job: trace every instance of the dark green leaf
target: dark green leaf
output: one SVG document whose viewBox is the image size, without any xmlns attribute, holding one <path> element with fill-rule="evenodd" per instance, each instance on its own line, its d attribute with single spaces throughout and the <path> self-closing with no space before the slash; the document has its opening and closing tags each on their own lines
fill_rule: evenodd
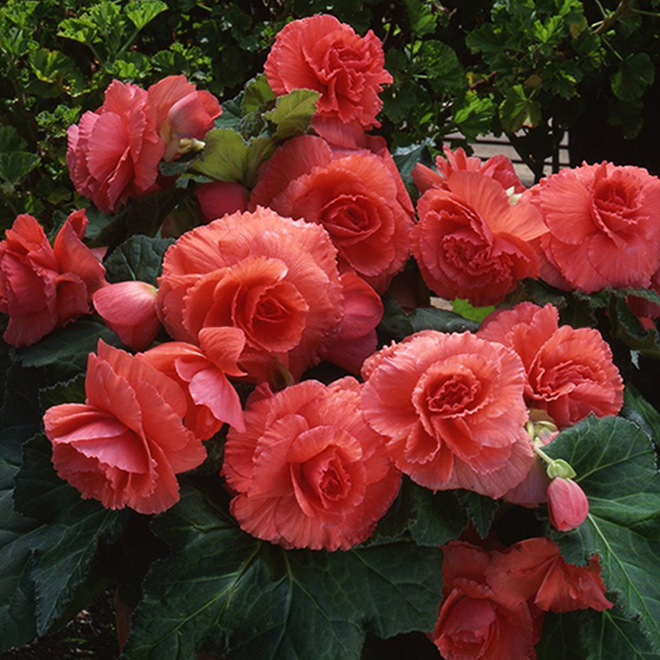
<svg viewBox="0 0 660 660">
<path fill-rule="evenodd" d="M 567 460 L 577 473 L 576 479 L 589 499 L 589 514 L 586 521 L 577 529 L 564 534 L 556 534 L 561 548 L 568 560 L 574 563 L 583 563 L 594 554 L 598 554 L 603 568 L 603 579 L 608 592 L 612 592 L 627 618 L 637 617 L 644 632 L 656 647 L 660 649 L 660 591 L 657 587 L 657 577 L 660 573 L 660 475 L 657 470 L 655 451 L 649 437 L 634 424 L 621 418 L 605 418 L 598 420 L 592 416 L 563 431 L 545 450 L 552 457 Z"/>
<path fill-rule="evenodd" d="M 114 237 L 120 233 L 123 237 L 123 222 L 120 216 L 112 214 L 106 214 L 93 207 L 86 209 L 86 215 L 89 221 L 85 236 L 87 242 L 94 247 L 105 247 L 114 242 Z"/>
<path fill-rule="evenodd" d="M 634 101 L 640 99 L 648 87 L 653 84 L 654 76 L 654 63 L 650 56 L 646 53 L 636 53 L 628 55 L 621 63 L 620 68 L 612 77 L 611 84 L 612 90 L 616 97 L 624 101 Z"/>
<path fill-rule="evenodd" d="M 432 140 L 428 139 L 405 147 L 398 147 L 393 151 L 392 156 L 402 178 L 409 192 L 415 194 L 416 190 L 412 177 L 412 172 L 417 164 L 421 163 L 429 167 L 433 166 L 433 160 L 430 148 L 432 144 Z"/>
<path fill-rule="evenodd" d="M 12 186 L 19 185 L 28 174 L 40 164 L 41 161 L 38 155 L 20 151 L 8 153 L 0 153 L 0 179 L 6 182 Z"/>
<path fill-rule="evenodd" d="M 78 376 L 66 381 L 57 383 L 52 386 L 42 388 L 39 392 L 39 404 L 42 411 L 52 406 L 64 403 L 84 403 L 86 397 L 85 384 L 85 374 L 81 372 Z"/>
<path fill-rule="evenodd" d="M 163 257 L 169 246 L 175 243 L 173 239 L 154 238 L 140 235 L 130 237 L 115 249 L 105 262 L 107 277 L 108 281 L 112 282 L 129 281 L 129 280 L 146 282 L 155 286 L 158 278 L 161 273 Z"/>
<path fill-rule="evenodd" d="M 632 313 L 625 300 L 618 297 L 613 297 L 609 310 L 609 316 L 614 336 L 619 339 L 630 348 L 653 358 L 660 359 L 660 336 L 656 328 L 644 328 L 637 317 Z"/>
<path fill-rule="evenodd" d="M 419 486 L 404 476 L 399 494 L 385 516 L 380 520 L 374 534 L 367 543 L 380 543 L 384 539 L 400 539 L 410 532 L 413 539 L 418 545 L 437 547 L 459 536 L 468 524 L 468 519 L 456 500 L 453 493 L 447 492 L 434 493 L 429 489 Z"/>
<path fill-rule="evenodd" d="M 508 131 L 514 133 L 524 127 L 534 127 L 538 126 L 541 120 L 541 104 L 527 95 L 522 85 L 514 85 L 509 91 L 504 100 L 499 107 L 499 114 L 503 127 Z"/>
<path fill-rule="evenodd" d="M 427 40 L 423 43 L 417 59 L 426 78 L 427 75 L 432 89 L 447 95 L 453 94 L 458 96 L 467 86 L 465 71 L 454 50 L 445 43 L 434 40 Z"/>
<path fill-rule="evenodd" d="M 0 565 L 2 569 L 0 573 L 0 652 L 14 646 L 20 646 L 37 635 L 37 629 L 34 596 L 34 586 L 29 576 L 30 546 L 40 527 L 39 523 L 14 511 L 12 493 L 13 479 L 17 470 L 16 466 L 8 464 L 0 454 Z"/>
<path fill-rule="evenodd" d="M 411 504 L 414 514 L 410 529 L 414 541 L 420 545 L 437 547 L 457 538 L 467 525 L 468 521 L 464 512 L 458 504 L 452 492 L 442 492 L 434 493 L 427 488 L 416 487 L 412 492 Z"/>
<path fill-rule="evenodd" d="M 61 617 L 74 597 L 77 589 L 84 583 L 98 544 L 102 537 L 113 534 L 121 527 L 124 517 L 122 513 L 105 509 L 96 500 L 82 500 L 77 491 L 57 476 L 51 461 L 51 444 L 44 435 L 37 435 L 24 445 L 23 465 L 16 476 L 14 498 L 17 511 L 48 524 L 43 526 L 29 544 L 32 554 L 31 575 L 35 585 L 38 634 L 42 634 L 47 631 L 50 625 Z"/>
<path fill-rule="evenodd" d="M 543 633 L 540 641 L 536 646 L 537 660 L 586 660 L 584 650 L 582 645 L 579 624 L 580 612 L 572 612 L 567 614 L 545 613 L 543 621 Z"/>
<path fill-rule="evenodd" d="M 456 496 L 459 502 L 466 512 L 481 538 L 485 538 L 489 531 L 499 505 L 498 501 L 471 491 L 462 490 L 456 492 Z"/>
<path fill-rule="evenodd" d="M 560 614 L 547 613 L 543 622 L 543 636 L 536 648 L 538 660 L 619 660 L 623 658 L 634 660 L 659 660 L 660 656 L 653 651 L 636 622 L 627 619 L 616 609 L 599 612 L 590 610 Z"/>
<path fill-rule="evenodd" d="M 453 332 L 477 331 L 480 325 L 478 322 L 467 319 L 462 316 L 451 311 L 434 307 L 416 308 L 409 317 L 415 332 L 430 329 L 448 333 Z"/>
<path fill-rule="evenodd" d="M 121 657 L 125 659 L 189 660 L 199 648 L 232 658 L 250 660 L 309 658 L 320 660 L 359 659 L 367 625 L 381 638 L 416 629 L 429 630 L 436 620 L 441 588 L 441 554 L 438 548 L 420 548 L 407 541 L 388 542 L 342 552 L 287 551 L 244 535 L 227 514 L 225 506 L 209 501 L 197 490 L 187 490 L 178 505 L 155 520 L 154 530 L 171 545 L 171 557 L 151 569 L 144 586 L 145 596 L 132 617 L 132 633 Z"/>
<path fill-rule="evenodd" d="M 14 127 L 10 126 L 0 126 L 0 153 L 11 153 L 17 151 L 24 151 L 28 145 L 25 141 L 18 133 Z"/>
<path fill-rule="evenodd" d="M 86 369 L 88 353 L 96 351 L 98 340 L 102 339 L 107 343 L 117 347 L 121 344 L 115 334 L 107 328 L 103 322 L 94 317 L 83 317 L 75 322 L 55 331 L 36 344 L 32 346 L 16 350 L 15 355 L 23 367 L 46 367 L 50 382 L 69 379 Z M 49 382 L 43 382 L 44 387 Z"/>
<path fill-rule="evenodd" d="M 634 423 L 652 438 L 655 443 L 660 446 L 660 412 L 643 397 L 632 385 L 627 385 L 624 391 L 624 404 L 622 409 L 620 415 Z"/>
<path fill-rule="evenodd" d="M 378 336 L 381 344 L 389 344 L 392 340 L 399 341 L 414 332 L 410 319 L 397 302 L 391 295 L 385 294 L 382 299 L 384 308 L 383 318 L 377 327 Z"/>
<path fill-rule="evenodd" d="M 648 640 L 642 632 L 638 622 L 622 616 L 618 608 L 598 612 L 591 610 L 580 613 L 578 630 L 585 650 L 584 660 L 618 660 L 622 658 L 633 660 L 660 660 L 660 654 L 654 652 Z"/>
</svg>

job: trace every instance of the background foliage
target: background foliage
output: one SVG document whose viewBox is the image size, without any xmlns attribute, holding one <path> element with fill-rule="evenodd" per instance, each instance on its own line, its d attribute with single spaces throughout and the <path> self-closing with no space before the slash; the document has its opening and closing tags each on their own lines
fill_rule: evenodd
<svg viewBox="0 0 660 660">
<path fill-rule="evenodd" d="M 614 148 L 628 161 L 655 170 L 653 160 L 659 137 L 649 108 L 655 107 L 655 64 L 660 53 L 658 13 L 659 0 L 627 0 L 585 3 L 579 0 L 404 0 L 396 3 L 383 0 L 277 0 L 204 2 L 200 0 L 143 0 L 135 2 L 71 0 L 7 0 L 0 9 L 0 164 L 0 230 L 9 226 L 17 214 L 28 211 L 49 225 L 56 208 L 74 207 L 76 200 L 65 165 L 66 129 L 85 112 L 100 107 L 105 89 L 113 77 L 147 86 L 166 76 L 180 73 L 225 101 L 236 95 L 245 82 L 260 71 L 273 38 L 288 20 L 328 10 L 363 34 L 370 28 L 383 40 L 387 65 L 395 83 L 385 92 L 381 131 L 394 147 L 422 146 L 437 152 L 446 136 L 461 134 L 468 143 L 487 133 L 507 134 L 522 158 L 539 177 L 545 160 L 555 158 L 564 132 L 571 129 L 572 162 L 610 157 Z"/>
</svg>

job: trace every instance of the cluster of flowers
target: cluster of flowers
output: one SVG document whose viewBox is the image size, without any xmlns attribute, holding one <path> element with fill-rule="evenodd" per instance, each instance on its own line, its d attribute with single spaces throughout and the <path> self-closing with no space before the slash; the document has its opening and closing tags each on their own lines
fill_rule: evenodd
<svg viewBox="0 0 660 660">
<path fill-rule="evenodd" d="M 20 216 L 0 246 L 0 309 L 11 317 L 4 339 L 15 347 L 33 344 L 55 328 L 95 309 L 135 354 L 100 343 L 88 362 L 85 403 L 54 405 L 43 418 L 58 475 L 108 508 L 130 507 L 141 513 L 160 513 L 178 502 L 178 474 L 198 467 L 207 457 L 204 443 L 228 424 L 222 473 L 232 497 L 231 511 L 245 532 L 288 548 L 345 550 L 368 538 L 397 495 L 403 474 L 430 490 L 465 489 L 532 508 L 547 500 L 552 523 L 560 530 L 573 529 L 587 517 L 588 503 L 569 466 L 545 465 L 544 447 L 559 431 L 590 415 L 616 415 L 622 406 L 623 383 L 607 344 L 596 330 L 560 325 L 556 308 L 525 303 L 490 314 L 477 333 L 445 334 L 427 329 L 379 350 L 375 330 L 383 315 L 382 295 L 412 254 L 429 289 L 442 298 L 464 298 L 476 305 L 500 304 L 523 278 L 540 278 L 563 289 L 590 292 L 606 287 L 649 287 L 660 280 L 660 181 L 642 169 L 605 163 L 564 170 L 526 191 L 505 157 L 483 162 L 447 148 L 435 171 L 418 164 L 413 175 L 420 194 L 416 212 L 383 139 L 364 132 L 378 125 L 379 91 L 392 79 L 383 67 L 382 47 L 372 32 L 361 38 L 329 15 L 291 22 L 278 36 L 264 69 L 276 96 L 303 87 L 321 93 L 310 133 L 289 140 L 262 166 L 254 189 L 223 183 L 199 196 L 204 215 L 215 219 L 184 234 L 167 251 L 157 289 L 141 282 L 106 283 L 102 264 L 83 243 L 85 212 L 73 212 L 51 246 L 35 218 Z M 445 547 L 445 593 L 434 638 L 445 658 L 530 658 L 539 635 L 541 612 L 608 607 L 596 557 L 586 569 L 567 565 L 549 540 L 527 539 L 503 552 L 456 542 Z M 220 113 L 219 101 L 177 76 L 145 89 L 115 81 L 108 88 L 104 105 L 69 129 L 68 162 L 75 187 L 105 212 L 173 183 L 158 175 L 158 162 L 175 159 L 205 137 Z M 324 359 L 354 373 L 328 385 L 301 376 Z M 234 382 L 256 385 L 243 410 Z M 152 346 L 163 327 L 172 340 Z"/>
</svg>

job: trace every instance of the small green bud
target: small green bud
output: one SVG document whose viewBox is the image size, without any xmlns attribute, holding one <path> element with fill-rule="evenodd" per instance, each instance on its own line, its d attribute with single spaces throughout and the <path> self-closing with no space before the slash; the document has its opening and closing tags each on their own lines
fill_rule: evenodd
<svg viewBox="0 0 660 660">
<path fill-rule="evenodd" d="M 549 478 L 553 479 L 558 478 L 571 479 L 576 476 L 576 472 L 569 463 L 562 459 L 557 459 L 550 463 L 546 469 Z"/>
</svg>

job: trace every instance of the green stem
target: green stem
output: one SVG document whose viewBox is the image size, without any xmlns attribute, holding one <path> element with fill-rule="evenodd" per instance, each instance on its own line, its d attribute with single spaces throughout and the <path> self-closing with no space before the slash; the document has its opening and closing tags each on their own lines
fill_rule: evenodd
<svg viewBox="0 0 660 660">
<path fill-rule="evenodd" d="M 631 0 L 621 0 L 615 10 L 599 24 L 597 28 L 593 30 L 594 34 L 599 35 L 609 30 L 612 25 L 628 11 Z"/>
<path fill-rule="evenodd" d="M 533 451 L 541 458 L 547 463 L 550 465 L 554 463 L 556 461 L 550 457 L 541 449 L 535 445 L 533 445 Z"/>
<path fill-rule="evenodd" d="M 660 18 L 660 13 L 656 12 L 654 12 L 638 9 L 633 7 L 629 9 L 633 13 L 645 16 L 647 16 L 655 18 Z"/>
</svg>

